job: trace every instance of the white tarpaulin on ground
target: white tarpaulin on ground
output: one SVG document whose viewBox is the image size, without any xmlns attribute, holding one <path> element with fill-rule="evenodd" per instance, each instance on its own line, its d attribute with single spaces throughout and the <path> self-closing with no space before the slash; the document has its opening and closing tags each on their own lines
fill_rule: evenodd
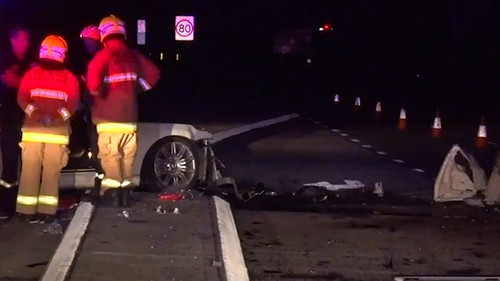
<svg viewBox="0 0 500 281">
<path fill-rule="evenodd" d="M 484 171 L 479 165 L 473 156 L 462 150 L 458 145 L 454 145 L 448 153 L 441 167 L 434 186 L 434 201 L 437 202 L 462 201 L 467 198 L 473 197 L 480 191 L 484 191 L 486 188 L 486 176 Z"/>
<path fill-rule="evenodd" d="M 498 152 L 495 159 L 495 163 L 489 180 L 486 188 L 485 193 L 486 200 L 488 204 L 499 204 L 500 202 L 500 152 Z"/>
<path fill-rule="evenodd" d="M 357 180 L 344 180 L 345 184 L 334 184 L 324 181 L 322 181 L 314 183 L 309 183 L 303 184 L 303 186 L 308 187 L 319 187 L 324 188 L 329 191 L 336 191 L 346 189 L 354 189 L 363 188 L 364 184 L 361 182 Z"/>
</svg>

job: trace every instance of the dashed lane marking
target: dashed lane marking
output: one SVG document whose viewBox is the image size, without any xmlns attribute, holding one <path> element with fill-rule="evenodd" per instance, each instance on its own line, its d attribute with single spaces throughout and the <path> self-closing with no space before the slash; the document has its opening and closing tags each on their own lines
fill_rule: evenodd
<svg viewBox="0 0 500 281">
<path fill-rule="evenodd" d="M 311 118 L 307 118 L 307 119 L 315 124 L 320 125 L 325 128 L 329 128 L 329 126 L 323 124 Z M 340 137 L 341 136 L 345 137 L 350 136 L 346 133 L 341 133 L 341 130 L 337 129 L 329 129 L 334 133 L 340 133 Z M 420 173 L 425 173 L 425 171 L 421 169 L 417 168 L 412 168 L 412 172 L 413 171 Z M 404 160 L 398 159 L 393 159 L 393 162 L 400 163 L 402 164 L 405 163 Z M 370 149 L 373 148 L 371 145 L 365 144 L 360 145 L 364 148 Z M 383 151 L 377 151 L 375 152 L 379 155 L 387 155 L 387 153 Z M 361 143 L 361 140 L 357 139 L 351 139 L 352 142 L 357 143 Z M 497 145 L 495 143 L 491 142 L 489 142 L 489 144 L 493 145 Z"/>
</svg>

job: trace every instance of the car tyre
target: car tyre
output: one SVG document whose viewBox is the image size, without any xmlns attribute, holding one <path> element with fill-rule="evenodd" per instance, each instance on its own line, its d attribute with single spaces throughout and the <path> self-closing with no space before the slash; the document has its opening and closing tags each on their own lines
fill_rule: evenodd
<svg viewBox="0 0 500 281">
<path fill-rule="evenodd" d="M 185 189 L 193 190 L 199 183 L 199 176 L 203 166 L 202 151 L 195 141 L 179 136 L 169 136 L 159 140 L 151 146 L 145 156 L 141 170 L 141 186 L 138 191 L 155 192 L 153 193 L 168 192 L 174 193 Z M 173 178 L 178 178 L 177 185 L 173 184 L 174 182 Z M 169 175 L 173 180 L 168 180 Z M 182 176 L 179 174 L 184 171 Z"/>
</svg>

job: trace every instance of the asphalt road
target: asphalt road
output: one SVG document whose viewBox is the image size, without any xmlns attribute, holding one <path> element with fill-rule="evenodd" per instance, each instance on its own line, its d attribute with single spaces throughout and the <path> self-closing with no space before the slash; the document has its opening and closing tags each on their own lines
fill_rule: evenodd
<svg viewBox="0 0 500 281">
<path fill-rule="evenodd" d="M 407 217 L 374 215 L 362 217 L 345 214 L 326 214 L 304 213 L 235 211 L 235 217 L 247 266 L 252 281 L 277 280 L 319 280 L 323 281 L 330 280 L 344 281 L 351 280 L 376 281 L 391 280 L 394 276 L 405 275 L 492 275 L 499 273 L 498 266 L 500 255 L 497 250 L 500 230 L 497 222 L 433 217 Z"/>
<path fill-rule="evenodd" d="M 407 130 L 398 130 L 397 125 L 399 116 L 398 109 L 394 108 L 384 111 L 381 120 L 377 121 L 374 110 L 375 105 L 363 105 L 357 112 L 353 106 L 339 105 L 329 105 L 314 111 L 303 111 L 302 115 L 319 126 L 329 129 L 339 130 L 338 134 L 348 134 L 345 138 L 358 140 L 360 144 L 372 146 L 373 152 L 382 151 L 393 159 L 403 160 L 406 165 L 426 171 L 430 179 L 434 178 L 437 174 L 444 158 L 452 145 L 457 144 L 475 157 L 488 175 L 491 171 L 498 148 L 499 132 L 495 126 L 487 126 L 489 145 L 484 148 L 476 148 L 476 136 L 480 120 L 467 120 L 463 121 L 447 120 L 442 115 L 442 124 L 441 137 L 433 138 L 431 132 L 434 112 L 407 112 Z"/>
<path fill-rule="evenodd" d="M 222 174 L 235 178 L 242 191 L 260 184 L 285 196 L 258 196 L 245 203 L 233 201 L 233 210 L 251 280 L 388 280 L 397 275 L 485 275 L 499 273 L 496 265 L 500 259 L 495 249 L 500 245 L 497 241 L 500 230 L 497 226 L 500 215 L 488 213 L 488 219 L 482 211 L 460 207 L 433 206 L 412 197 L 431 198 L 433 185 L 432 179 L 451 145 L 415 132 L 400 133 L 393 129 L 352 123 L 340 124 L 333 120 L 300 118 L 292 121 L 258 130 L 220 142 L 213 148 L 226 167 Z M 366 185 L 366 189 L 325 193 L 313 191 L 302 195 L 290 195 L 305 183 L 324 181 L 340 185 L 345 179 L 358 180 Z M 380 199 L 371 193 L 375 182 L 382 182 L 387 195 Z M 419 173 L 415 167 L 426 171 Z M 395 161 L 405 159 L 404 164 Z"/>
<path fill-rule="evenodd" d="M 0 246 L 2 253 L 0 256 L 0 280 L 25 281 L 34 281 L 39 280 L 44 272 L 46 266 L 50 260 L 54 251 L 59 244 L 63 234 L 56 234 L 44 233 L 47 229 L 47 225 L 41 224 L 31 224 L 11 221 L 6 223 L 4 222 L 0 227 Z"/>
<path fill-rule="evenodd" d="M 262 183 L 266 186 L 282 193 L 291 193 L 300 188 L 303 184 L 324 181 L 334 184 L 342 184 L 346 180 L 359 180 L 368 187 L 372 188 L 376 182 L 382 182 L 385 190 L 391 190 L 400 193 L 432 193 L 432 181 L 423 177 L 421 173 L 412 171 L 410 167 L 393 162 L 391 158 L 378 155 L 360 144 L 353 142 L 348 138 L 342 137 L 328 129 L 301 118 L 261 129 L 228 139 L 215 145 L 214 149 L 217 155 L 227 167 L 223 173 L 235 178 L 241 187 L 249 187 L 257 183 Z"/>
</svg>

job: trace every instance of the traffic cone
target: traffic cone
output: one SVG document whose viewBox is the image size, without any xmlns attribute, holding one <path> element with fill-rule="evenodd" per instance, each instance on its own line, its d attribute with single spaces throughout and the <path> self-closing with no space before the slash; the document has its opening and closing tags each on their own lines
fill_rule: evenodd
<svg viewBox="0 0 500 281">
<path fill-rule="evenodd" d="M 436 114 L 433 122 L 432 129 L 432 136 L 433 138 L 437 138 L 441 136 L 441 130 L 442 128 L 440 114 L 438 109 L 436 112 Z"/>
<path fill-rule="evenodd" d="M 334 97 L 334 103 L 337 104 L 340 102 L 340 97 L 337 93 Z"/>
<path fill-rule="evenodd" d="M 476 144 L 478 148 L 482 148 L 488 145 L 487 137 L 487 131 L 485 123 L 485 120 L 484 115 L 481 119 L 481 122 L 478 129 L 477 135 Z"/>
<path fill-rule="evenodd" d="M 361 105 L 361 101 L 360 97 L 356 97 L 355 102 L 355 113 L 357 114 L 360 110 Z"/>
<path fill-rule="evenodd" d="M 405 130 L 407 127 L 407 120 L 406 112 L 404 108 L 403 107 L 400 111 L 398 126 L 398 129 L 403 130 Z"/>
<path fill-rule="evenodd" d="M 382 113 L 382 109 L 381 102 L 377 102 L 376 104 L 375 113 L 376 121 L 379 122 L 381 121 Z"/>
</svg>

